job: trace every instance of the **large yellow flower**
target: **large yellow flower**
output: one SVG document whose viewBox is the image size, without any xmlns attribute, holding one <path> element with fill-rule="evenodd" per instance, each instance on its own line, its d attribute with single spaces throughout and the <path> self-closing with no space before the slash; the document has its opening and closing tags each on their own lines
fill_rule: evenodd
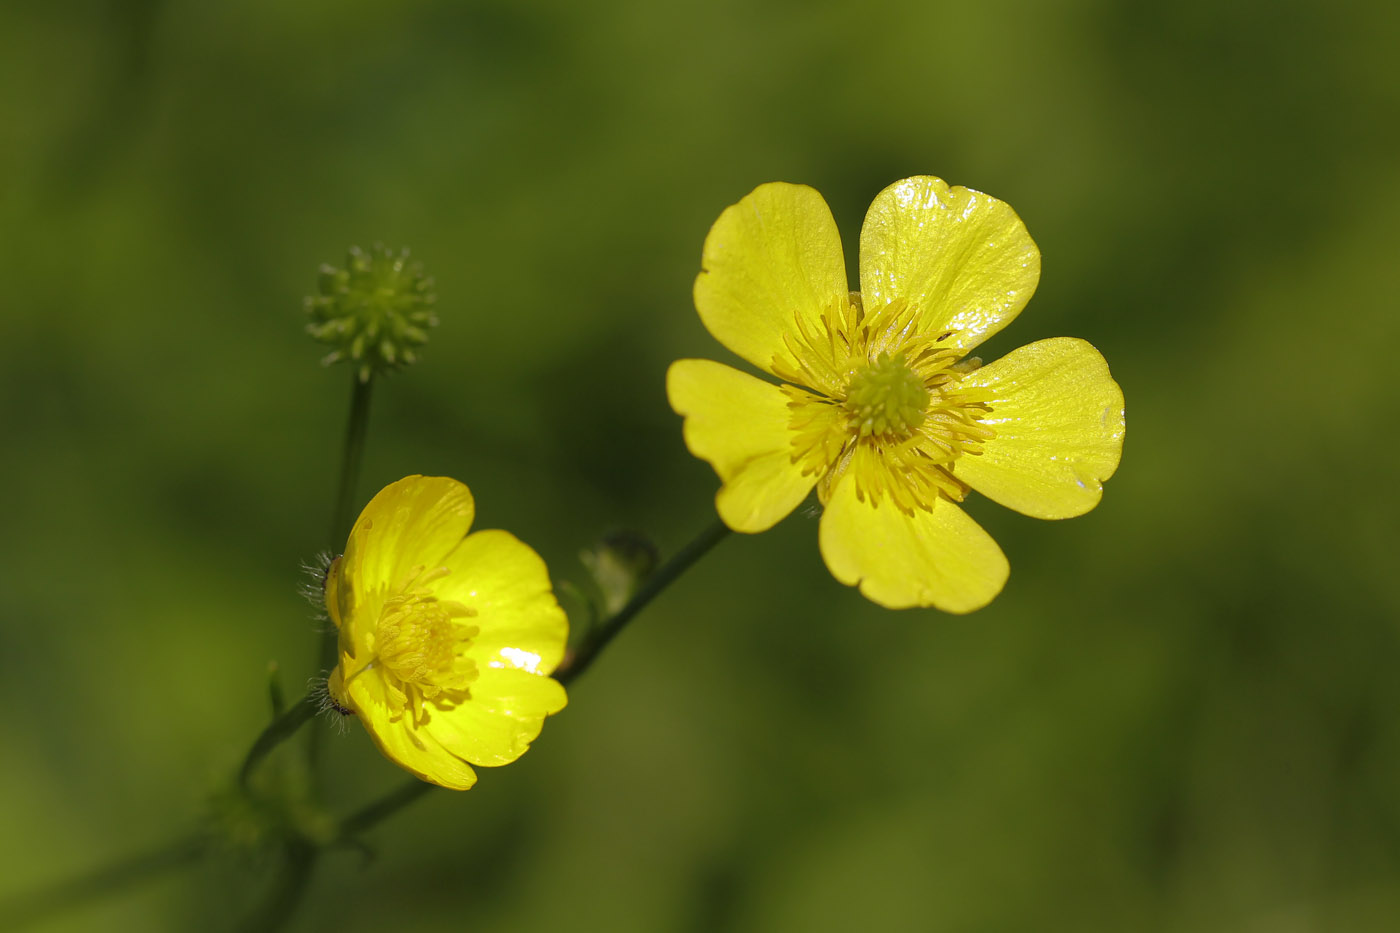
<svg viewBox="0 0 1400 933">
<path fill-rule="evenodd" d="M 1056 338 L 1027 345 L 986 366 L 964 355 L 1014 319 L 1037 288 L 1040 253 L 1014 211 L 1000 200 L 929 177 L 913 177 L 882 190 L 867 212 L 860 239 L 860 292 L 848 292 L 842 247 L 832 215 L 818 192 L 804 185 L 765 184 L 722 213 L 705 242 L 693 298 L 704 325 L 727 348 L 784 383 L 780 386 L 708 360 L 679 360 L 668 370 L 668 394 L 692 453 L 712 464 L 722 481 L 716 507 L 729 528 L 748 533 L 766 530 L 787 515 L 815 488 L 824 507 L 818 537 L 825 563 L 836 578 L 886 607 L 934 606 L 952 612 L 972 612 L 996 597 L 1009 572 L 999 545 L 957 505 L 971 488 L 1023 514 L 1050 519 L 1078 516 L 1094 507 L 1119 461 L 1124 433 L 1124 399 L 1100 353 L 1082 339 Z"/>
<path fill-rule="evenodd" d="M 535 552 L 506 531 L 490 530 L 468 534 L 475 506 L 468 487 L 448 477 L 409 476 L 382 489 L 358 516 L 343 556 L 334 561 L 326 582 L 326 606 L 339 631 L 339 662 L 328 683 L 333 700 L 357 714 L 385 756 L 424 780 L 453 789 L 467 789 L 477 780 L 470 765 L 504 765 L 517 759 L 539 733 L 545 717 L 562 709 L 567 701 L 563 687 L 549 676 L 561 659 L 567 636 L 567 619 L 554 598 L 545 565 Z"/>
</svg>

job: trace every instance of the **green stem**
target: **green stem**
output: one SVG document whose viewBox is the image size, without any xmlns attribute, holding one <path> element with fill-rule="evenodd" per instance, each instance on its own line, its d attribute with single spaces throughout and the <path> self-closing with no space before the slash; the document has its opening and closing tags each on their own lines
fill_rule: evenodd
<svg viewBox="0 0 1400 933">
<path fill-rule="evenodd" d="M 316 862 L 321 850 L 311 843 L 304 840 L 292 840 L 287 845 L 284 852 L 285 860 L 281 870 L 276 873 L 273 887 L 267 899 L 238 929 L 247 933 L 273 933 L 284 928 L 291 919 L 307 890 Z"/>
<path fill-rule="evenodd" d="M 279 676 L 278 664 L 274 661 L 269 664 L 268 677 L 269 698 L 273 716 L 278 717 L 284 713 L 286 708 L 285 699 Z"/>
<path fill-rule="evenodd" d="M 331 553 L 340 553 L 349 535 L 354 515 L 355 495 L 367 435 L 373 379 L 362 380 L 352 375 L 352 393 L 331 530 Z M 316 677 L 331 670 L 337 662 L 337 634 L 332 628 L 323 634 L 320 642 Z M 322 744 L 322 730 L 312 730 L 308 737 L 306 749 L 308 762 L 314 786 Z"/>
<path fill-rule="evenodd" d="M 315 715 L 318 705 L 312 693 L 309 692 L 269 724 L 253 743 L 246 756 L 239 773 L 239 784 L 244 790 L 248 790 L 252 775 L 260 761 L 277 746 L 296 732 L 301 726 Z"/>
<path fill-rule="evenodd" d="M 729 534 L 729 528 L 717 520 L 656 571 L 620 610 L 592 632 L 583 645 L 554 672 L 553 677 L 565 685 L 581 676 L 603 650 L 637 614 L 681 575 Z M 349 839 L 371 828 L 427 794 L 437 786 L 415 779 L 403 783 L 399 787 L 347 817 L 341 824 L 341 839 Z"/>
<path fill-rule="evenodd" d="M 352 814 L 342 822 L 340 835 L 342 839 L 352 839 L 435 789 L 437 785 L 414 779 L 402 783 L 394 790 Z"/>
<path fill-rule="evenodd" d="M 607 646 L 637 614 L 691 566 L 728 535 L 731 530 L 722 522 L 717 520 L 649 577 L 628 602 L 614 615 L 591 633 L 572 656 L 567 658 L 553 676 L 562 683 L 567 684 L 582 675 Z"/>
<path fill-rule="evenodd" d="M 367 434 L 373 379 L 362 381 L 357 377 L 352 377 L 352 393 L 331 532 L 332 547 L 338 551 L 343 545 L 349 534 L 355 501 L 355 492 Z"/>
<path fill-rule="evenodd" d="M 43 920 L 55 913 L 72 909 L 145 880 L 149 880 L 166 871 L 188 865 L 205 850 L 208 840 L 202 835 L 186 838 L 164 848 L 121 861 L 78 878 L 32 893 L 0 907 L 0 929 L 15 931 Z"/>
</svg>

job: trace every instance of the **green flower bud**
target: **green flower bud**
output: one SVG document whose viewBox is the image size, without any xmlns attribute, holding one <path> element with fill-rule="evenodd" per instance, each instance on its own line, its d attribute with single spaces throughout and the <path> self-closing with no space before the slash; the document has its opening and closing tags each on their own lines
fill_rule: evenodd
<svg viewBox="0 0 1400 933">
<path fill-rule="evenodd" d="M 418 349 L 427 341 L 427 331 L 438 323 L 432 309 L 436 301 L 433 279 L 424 275 L 421 264 L 409 261 L 408 249 L 395 252 L 377 244 L 368 252 L 351 247 L 344 270 L 324 264 L 319 271 L 318 294 L 305 299 L 305 307 L 312 319 L 305 329 L 317 340 L 335 347 L 322 361 L 326 366 L 346 360 L 354 366 L 361 381 L 416 362 Z"/>
<path fill-rule="evenodd" d="M 641 533 L 633 531 L 618 531 L 609 534 L 592 547 L 583 551 L 580 557 L 593 579 L 602 598 L 601 608 L 607 616 L 614 615 L 625 605 L 657 567 L 659 562 L 659 553 L 655 545 Z"/>
</svg>

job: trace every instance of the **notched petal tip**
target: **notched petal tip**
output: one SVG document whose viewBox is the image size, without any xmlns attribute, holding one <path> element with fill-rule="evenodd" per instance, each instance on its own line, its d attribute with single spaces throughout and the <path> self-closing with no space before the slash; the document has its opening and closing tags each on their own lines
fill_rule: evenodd
<svg viewBox="0 0 1400 933">
<path fill-rule="evenodd" d="M 983 422 L 996 433 L 977 458 L 966 458 L 958 463 L 959 476 L 976 490 L 1003 505 L 1030 516 L 1045 519 L 1061 519 L 1081 516 L 1096 507 L 1102 496 L 1104 482 L 1115 473 L 1120 462 L 1125 433 L 1124 395 L 1101 354 L 1091 344 L 1076 338 L 1051 338 L 1024 346 L 966 376 L 964 384 L 987 392 L 992 414 Z"/>
<path fill-rule="evenodd" d="M 704 241 L 700 273 L 695 280 L 692 297 L 703 324 L 720 343 L 761 369 L 768 370 L 775 356 L 788 354 L 783 337 L 795 327 L 795 316 L 814 320 L 831 301 L 847 291 L 844 259 L 839 234 L 829 209 L 819 193 L 804 184 L 768 183 L 757 188 L 721 213 Z"/>
<path fill-rule="evenodd" d="M 848 478 L 838 483 L 823 515 L 819 531 L 820 552 L 834 577 L 846 585 L 858 586 L 863 596 L 886 608 L 935 608 L 960 615 L 985 607 L 1001 591 L 1009 574 L 1009 564 L 996 542 L 958 506 L 941 498 L 930 510 L 918 509 L 910 516 L 889 504 L 859 498 L 854 480 Z"/>
<path fill-rule="evenodd" d="M 935 176 L 913 176 L 885 188 L 871 204 L 861 231 L 860 277 L 862 294 L 872 308 L 901 299 L 920 309 L 923 329 L 937 332 L 952 331 L 951 344 L 967 352 L 1010 323 L 1031 299 L 1039 279 L 1040 254 L 1024 225 L 1010 205 L 973 189 L 949 185 Z"/>
</svg>

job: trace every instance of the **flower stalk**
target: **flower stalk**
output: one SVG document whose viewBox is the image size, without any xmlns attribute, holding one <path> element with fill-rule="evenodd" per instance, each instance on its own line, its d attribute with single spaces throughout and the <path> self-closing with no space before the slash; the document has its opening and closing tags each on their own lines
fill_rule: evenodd
<svg viewBox="0 0 1400 933">
<path fill-rule="evenodd" d="M 614 614 L 591 632 L 582 645 L 562 663 L 552 676 L 566 685 L 579 677 L 589 668 L 600 653 L 644 607 L 729 534 L 730 530 L 723 522 L 717 520 L 686 545 L 646 580 L 628 602 Z"/>
<path fill-rule="evenodd" d="M 352 388 L 350 409 L 348 417 L 340 472 L 330 537 L 333 546 L 337 546 L 347 538 L 354 513 L 355 494 L 366 441 L 373 382 L 373 378 L 364 381 L 355 376 L 351 381 Z"/>
<path fill-rule="evenodd" d="M 351 380 L 351 398 L 330 535 L 331 547 L 336 550 L 348 536 L 354 514 L 355 491 L 357 486 L 367 435 L 374 378 L 361 379 L 357 373 Z M 336 666 L 337 632 L 329 628 L 321 636 L 316 670 L 318 678 Z M 307 759 L 314 784 L 322 743 L 322 733 L 314 729 L 308 736 L 306 749 Z"/>
<path fill-rule="evenodd" d="M 239 771 L 239 786 L 246 791 L 250 788 L 251 779 L 259 764 L 275 747 L 292 736 L 301 726 L 315 715 L 318 705 L 313 692 L 309 692 L 289 708 L 285 710 L 270 723 L 258 737 L 250 748 Z"/>
</svg>

